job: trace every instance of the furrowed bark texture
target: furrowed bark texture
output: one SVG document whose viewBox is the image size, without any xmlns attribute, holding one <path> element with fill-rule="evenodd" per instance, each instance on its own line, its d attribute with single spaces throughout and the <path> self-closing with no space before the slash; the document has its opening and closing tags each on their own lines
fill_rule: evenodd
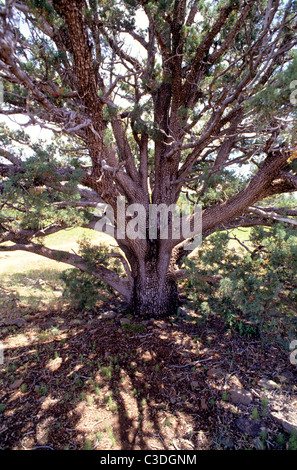
<svg viewBox="0 0 297 470">
<path fill-rule="evenodd" d="M 144 272 L 137 276 L 134 281 L 132 304 L 133 310 L 137 316 L 145 317 L 149 318 L 154 317 L 167 317 L 175 314 L 178 304 L 178 295 L 177 282 L 171 279 L 167 276 L 161 277 L 156 269 L 156 260 L 153 259 L 146 262 Z"/>
<path fill-rule="evenodd" d="M 122 277 L 99 265 L 92 274 L 110 285 L 123 297 L 137 316 L 167 316 L 176 312 L 178 304 L 177 280 L 183 277 L 182 258 L 190 253 L 184 247 L 190 241 L 181 236 L 177 241 L 169 235 L 167 239 L 150 240 L 148 211 L 150 204 L 175 205 L 183 192 L 188 201 L 200 202 L 211 187 L 213 200 L 202 211 L 202 229 L 204 237 L 218 230 L 269 224 L 281 219 L 287 223 L 292 214 L 282 218 L 273 210 L 262 210 L 254 205 L 268 196 L 297 190 L 297 177 L 290 165 L 296 156 L 294 144 L 282 143 L 281 134 L 292 111 L 292 104 L 286 103 L 285 118 L 273 115 L 263 131 L 244 104 L 250 103 L 261 87 L 275 83 L 274 74 L 291 59 L 289 53 L 297 44 L 296 7 L 293 2 L 243 0 L 223 2 L 223 7 L 212 1 L 213 16 L 206 27 L 200 20 L 205 13 L 202 1 L 177 0 L 164 9 L 159 2 L 136 1 L 148 24 L 142 32 L 131 21 L 131 2 L 123 2 L 123 9 L 114 9 L 113 2 L 54 0 L 47 2 L 19 0 L 6 3 L 0 13 L 0 79 L 8 84 L 2 114 L 22 113 L 29 119 L 29 123 L 55 126 L 55 131 L 72 137 L 89 158 L 88 169 L 81 160 L 80 201 L 58 200 L 52 204 L 58 212 L 67 207 L 94 208 L 98 201 L 111 205 L 116 221 L 124 214 L 118 213 L 118 197 L 125 198 L 127 204 L 139 204 L 146 210 L 146 239 L 121 238 L 116 226 L 115 238 L 121 251 L 117 256 L 122 263 L 126 274 Z M 84 271 L 88 268 L 81 257 L 40 246 L 33 240 L 66 228 L 63 219 L 39 230 L 30 228 L 15 229 L 15 214 L 0 218 L 1 251 L 26 250 L 53 259 L 60 259 Z M 6 182 L 18 177 L 25 193 L 28 173 L 23 162 L 7 148 L 0 148 L 0 155 L 6 162 L 0 162 L 0 186 L 1 206 L 26 215 L 30 211 L 25 204 L 11 203 L 5 194 Z M 225 196 L 223 189 L 226 169 L 237 163 L 247 163 L 260 156 L 261 161 L 256 172 L 245 185 Z M 55 175 L 61 179 L 56 185 L 44 174 L 42 186 L 28 189 L 63 193 L 75 172 L 75 168 L 57 168 Z M 16 13 L 30 24 L 34 33 L 28 40 L 16 27 Z M 143 53 L 140 59 L 124 42 L 122 32 L 141 47 Z M 34 70 L 26 65 L 30 58 L 38 64 Z M 86 227 L 94 228 L 98 219 L 94 218 Z"/>
</svg>

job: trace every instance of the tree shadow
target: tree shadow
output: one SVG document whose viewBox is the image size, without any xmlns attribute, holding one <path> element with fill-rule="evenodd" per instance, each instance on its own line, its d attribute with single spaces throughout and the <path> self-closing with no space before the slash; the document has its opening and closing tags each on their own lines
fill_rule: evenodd
<svg viewBox="0 0 297 470">
<path fill-rule="evenodd" d="M 118 320 L 101 320 L 95 313 L 79 321 L 70 310 L 45 322 L 41 319 L 21 329 L 8 329 L 2 333 L 5 360 L 0 373 L 1 382 L 0 407 L 0 449 L 119 449 L 124 450 L 151 449 L 200 449 L 223 448 L 229 435 L 241 436 L 243 445 L 251 445 L 251 438 L 244 439 L 234 424 L 235 417 L 251 415 L 251 407 L 235 407 L 225 399 L 226 377 L 239 376 L 244 386 L 250 387 L 256 375 L 261 377 L 261 369 L 254 370 L 269 353 L 260 342 L 231 335 L 220 320 L 215 318 L 201 325 L 196 322 L 182 320 L 174 324 L 171 320 L 148 322 L 134 321 L 123 326 Z M 286 360 L 277 353 L 274 359 L 270 358 L 270 367 L 279 367 L 279 360 Z"/>
</svg>

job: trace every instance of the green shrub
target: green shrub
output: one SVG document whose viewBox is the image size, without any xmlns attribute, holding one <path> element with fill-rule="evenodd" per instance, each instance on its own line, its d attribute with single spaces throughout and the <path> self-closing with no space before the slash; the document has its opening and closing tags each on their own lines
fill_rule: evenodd
<svg viewBox="0 0 297 470">
<path fill-rule="evenodd" d="M 282 224 L 276 224 L 270 228 L 257 227 L 250 230 L 247 251 L 240 247 L 230 247 L 230 239 L 227 232 L 214 233 L 209 237 L 195 256 L 185 262 L 190 272 L 189 277 L 184 286 L 193 304 L 201 314 L 220 314 L 230 328 L 242 335 L 253 336 L 266 335 L 281 338 L 295 337 L 297 324 L 296 308 L 297 296 L 297 233 L 291 228 L 284 228 Z M 203 275 L 220 275 L 220 281 L 211 285 L 200 280 Z"/>
<path fill-rule="evenodd" d="M 110 258 L 110 250 L 108 246 L 104 244 L 101 244 L 94 246 L 87 240 L 83 240 L 80 244 L 79 254 L 83 259 L 88 269 L 86 272 L 76 268 L 66 270 L 61 274 L 61 278 L 64 282 L 64 286 L 63 297 L 69 301 L 73 307 L 82 310 L 93 310 L 101 295 L 106 295 L 113 292 L 111 288 L 105 283 L 93 275 L 92 273 L 96 268 L 97 265 L 108 267 L 112 267 L 113 271 L 121 272 L 120 267 L 113 258 Z"/>
<path fill-rule="evenodd" d="M 297 434 L 296 432 L 292 432 L 292 434 L 290 436 L 288 443 L 288 450 L 297 450 Z"/>
</svg>

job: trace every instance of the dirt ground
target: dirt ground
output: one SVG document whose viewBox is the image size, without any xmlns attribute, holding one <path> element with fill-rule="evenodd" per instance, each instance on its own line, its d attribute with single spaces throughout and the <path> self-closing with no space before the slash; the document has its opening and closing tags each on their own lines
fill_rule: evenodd
<svg viewBox="0 0 297 470">
<path fill-rule="evenodd" d="M 0 319 L 0 339 L 2 343 L 3 363 L 0 367 L 0 449 L 107 450 L 154 450 L 293 449 L 297 442 L 293 424 L 297 414 L 297 367 L 290 363 L 288 353 L 257 338 L 246 338 L 230 331 L 220 318 L 213 317 L 202 321 L 193 311 L 184 316 L 162 320 L 135 320 L 125 316 L 117 306 L 113 306 L 113 313 L 103 318 L 99 311 L 91 314 L 77 313 L 70 309 L 33 313 L 25 318 Z"/>
</svg>

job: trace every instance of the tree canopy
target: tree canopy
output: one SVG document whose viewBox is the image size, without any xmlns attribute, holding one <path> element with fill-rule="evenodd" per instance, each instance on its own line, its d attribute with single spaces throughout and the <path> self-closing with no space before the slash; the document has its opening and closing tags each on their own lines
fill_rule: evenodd
<svg viewBox="0 0 297 470">
<path fill-rule="evenodd" d="M 0 9 L 0 77 L 4 86 L 4 99 L 0 111 L 3 116 L 24 115 L 27 125 L 34 124 L 53 131 L 56 139 L 48 145 L 32 144 L 24 132 L 13 132 L 3 125 L 1 132 L 0 192 L 1 196 L 0 241 L 2 251 L 25 250 L 68 263 L 84 271 L 90 271 L 90 266 L 82 256 L 47 248 L 40 240 L 47 235 L 74 225 L 94 228 L 98 218 L 94 209 L 102 201 L 112 207 L 117 218 L 117 198 L 124 197 L 128 204 L 140 204 L 147 210 L 151 204 L 171 206 L 185 198 L 192 206 L 196 203 L 202 204 L 202 234 L 204 239 L 217 230 L 270 225 L 277 221 L 296 226 L 295 208 L 266 205 L 267 198 L 297 190 L 296 144 L 297 34 L 297 2 L 290 0 L 222 0 L 217 2 L 204 0 L 5 0 Z M 185 275 L 182 263 L 188 252 L 185 247 L 189 240 L 183 237 L 151 240 L 148 235 L 143 239 L 120 238 L 115 232 L 120 251 L 115 255 L 122 261 L 124 274 L 113 271 L 99 258 L 91 267 L 91 273 L 114 288 L 141 314 L 165 315 L 177 305 L 176 281 Z"/>
</svg>

